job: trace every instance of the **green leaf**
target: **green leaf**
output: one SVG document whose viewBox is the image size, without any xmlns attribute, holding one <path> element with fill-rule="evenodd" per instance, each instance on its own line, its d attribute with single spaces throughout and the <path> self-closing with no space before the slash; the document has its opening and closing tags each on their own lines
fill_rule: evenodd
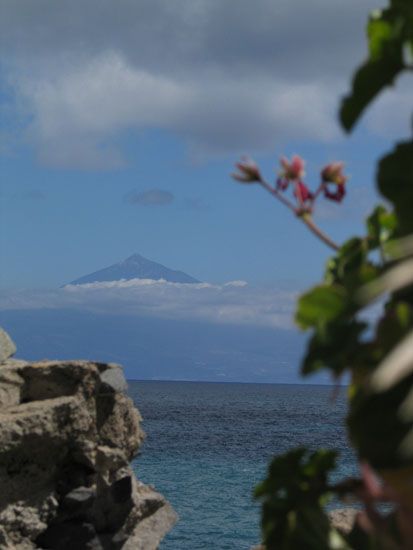
<svg viewBox="0 0 413 550">
<path fill-rule="evenodd" d="M 377 366 L 399 343 L 408 333 L 412 326 L 412 321 L 413 313 L 412 306 L 407 302 L 398 300 L 395 298 L 386 304 L 384 311 L 377 323 L 374 342 L 376 351 L 376 360 L 373 367 L 377 369 Z"/>
<path fill-rule="evenodd" d="M 379 392 L 389 389 L 405 377 L 413 372 L 413 331 L 411 331 L 391 352 L 378 367 L 372 376 L 371 382 L 371 386 L 374 391 Z"/>
<path fill-rule="evenodd" d="M 409 235 L 400 239 L 396 239 L 390 240 L 384 244 L 384 250 L 387 256 L 394 260 L 405 258 L 409 256 L 413 256 L 413 235 Z"/>
<path fill-rule="evenodd" d="M 394 204 L 395 212 L 398 219 L 399 236 L 405 236 L 413 232 L 413 212 L 412 208 L 413 202 L 413 141 L 403 142 L 398 144 L 393 152 L 385 156 L 380 160 L 378 168 L 377 180 L 379 189 L 384 196 Z"/>
<path fill-rule="evenodd" d="M 400 289 L 413 285 L 413 257 L 399 262 L 395 267 L 394 267 L 385 272 L 381 276 L 376 278 L 361 288 L 357 294 L 357 300 L 364 304 L 371 302 L 384 293 L 392 293 Z"/>
<path fill-rule="evenodd" d="M 340 111 L 340 120 L 343 127 L 346 131 L 351 131 L 355 124 L 365 109 L 380 92 L 384 87 L 393 85 L 395 79 L 403 67 L 402 50 L 398 56 L 389 56 L 379 60 L 366 62 L 356 73 L 352 85 L 352 93 L 343 99 Z"/>
<path fill-rule="evenodd" d="M 370 239 L 352 238 L 345 242 L 339 250 L 336 256 L 330 259 L 327 265 L 325 276 L 325 282 L 330 285 L 334 284 L 345 288 L 349 296 L 352 296 L 357 289 L 361 286 L 372 280 L 377 275 L 379 268 L 367 259 L 369 251 L 372 247 Z"/>
<path fill-rule="evenodd" d="M 406 454 L 406 449 L 401 447 L 406 437 L 412 429 L 413 425 L 411 420 L 408 421 L 402 418 L 398 411 L 410 392 L 413 382 L 413 376 L 408 376 L 388 389 L 379 393 L 373 393 L 367 386 L 359 389 L 351 404 L 348 424 L 351 440 L 357 451 L 360 458 L 368 461 L 374 468 L 379 469 L 397 468 L 413 464 L 413 454 Z"/>
<path fill-rule="evenodd" d="M 346 369 L 355 367 L 364 360 L 365 348 L 364 344 L 360 343 L 360 337 L 367 327 L 366 323 L 353 320 L 347 323 L 342 322 L 332 323 L 315 332 L 310 341 L 301 367 L 301 371 L 304 376 L 322 369 L 330 369 L 335 377 L 340 376 Z"/>
<path fill-rule="evenodd" d="M 367 219 L 366 223 L 369 241 L 369 248 L 372 249 L 376 248 L 384 244 L 391 237 L 397 226 L 397 221 L 394 213 L 388 212 L 384 206 L 378 205 Z"/>
<path fill-rule="evenodd" d="M 345 312 L 347 307 L 347 296 L 345 292 L 341 287 L 335 286 L 322 285 L 314 288 L 300 297 L 296 314 L 296 321 L 301 328 L 305 329 L 329 322 L 336 318 Z"/>
<path fill-rule="evenodd" d="M 262 529 L 263 537 L 267 550 L 279 549 L 306 548 L 310 550 L 328 549 L 332 540 L 339 541 L 342 549 L 347 548 L 341 536 L 331 526 L 323 508 L 330 496 L 330 490 L 328 484 L 328 475 L 335 466 L 336 460 L 336 452 L 320 449 L 314 453 L 302 448 L 297 448 L 274 458 L 270 465 L 267 478 L 255 489 L 255 497 L 262 501 Z"/>
<path fill-rule="evenodd" d="M 393 84 L 396 77 L 404 68 L 404 45 L 409 42 L 410 32 L 405 15 L 405 6 L 394 6 L 386 10 L 374 12 L 368 24 L 367 31 L 369 42 L 369 57 L 363 65 L 356 72 L 353 80 L 351 93 L 343 100 L 340 112 L 340 119 L 344 129 L 350 131 L 364 110 L 370 103 L 385 87 Z"/>
<path fill-rule="evenodd" d="M 394 48 L 398 48 L 399 44 L 398 44 L 403 32 L 403 19 L 397 15 L 397 12 L 393 10 L 381 11 L 373 12 L 367 26 L 367 31 L 369 50 L 371 60 L 378 60 L 387 54 L 389 49 Z"/>
</svg>

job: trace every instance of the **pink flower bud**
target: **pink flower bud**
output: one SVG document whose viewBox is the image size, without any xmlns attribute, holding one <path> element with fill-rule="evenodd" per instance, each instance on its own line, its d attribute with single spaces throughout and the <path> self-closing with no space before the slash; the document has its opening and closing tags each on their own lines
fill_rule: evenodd
<svg viewBox="0 0 413 550">
<path fill-rule="evenodd" d="M 344 164 L 343 162 L 332 162 L 324 167 L 321 173 L 322 181 L 326 183 L 334 183 L 338 185 L 343 185 L 346 183 L 347 179 L 343 172 Z"/>
<path fill-rule="evenodd" d="M 305 163 L 303 159 L 297 155 L 294 155 L 291 160 L 291 162 L 285 157 L 280 158 L 280 162 L 283 169 L 280 176 L 285 178 L 289 180 L 295 180 L 303 178 L 305 174 Z"/>
<path fill-rule="evenodd" d="M 261 176 L 259 168 L 257 164 L 251 158 L 247 157 L 242 157 L 241 161 L 235 165 L 238 170 L 238 172 L 231 175 L 236 180 L 242 183 L 252 183 L 257 182 L 261 180 Z"/>
</svg>

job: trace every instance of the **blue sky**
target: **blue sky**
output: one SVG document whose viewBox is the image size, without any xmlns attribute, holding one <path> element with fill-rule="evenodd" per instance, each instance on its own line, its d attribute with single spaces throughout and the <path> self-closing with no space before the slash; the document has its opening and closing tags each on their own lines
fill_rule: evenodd
<svg viewBox="0 0 413 550">
<path fill-rule="evenodd" d="M 66 0 L 56 3 L 51 0 L 1 0 L 1 147 L 0 228 L 1 290 L 9 297 L 23 290 L 16 303 L 28 298 L 27 291 L 44 292 L 40 305 L 68 303 L 52 290 L 71 280 L 126 258 L 135 252 L 217 286 L 208 299 L 217 304 L 225 281 L 246 280 L 253 290 L 238 287 L 237 307 L 257 301 L 261 314 L 266 310 L 262 297 L 283 290 L 287 298 L 318 281 L 329 253 L 288 211 L 257 187 L 236 184 L 230 177 L 234 164 L 244 152 L 253 156 L 271 181 L 276 177 L 279 156 L 298 153 L 307 160 L 307 184 L 316 186 L 320 168 L 329 161 L 344 160 L 349 174 L 348 195 L 342 205 L 321 203 L 315 219 L 338 243 L 361 230 L 363 218 L 373 204 L 374 163 L 394 139 L 408 134 L 409 79 L 397 83 L 397 89 L 383 95 L 352 136 L 344 136 L 337 122 L 338 101 L 348 90 L 351 74 L 365 55 L 364 25 L 368 11 L 377 5 L 377 0 L 313 0 L 256 0 L 179 0 L 173 3 L 166 0 L 84 0 L 81 5 Z M 222 306 L 234 322 L 233 297 L 216 307 L 215 319 L 222 317 Z M 190 292 L 185 300 L 196 301 Z M 260 317 L 255 309 L 250 319 Z M 154 307 L 159 303 L 155 292 Z"/>
<path fill-rule="evenodd" d="M 392 137 L 405 132 L 402 110 L 408 99 L 407 86 L 384 98 L 351 138 L 342 135 L 335 118 L 339 99 L 347 89 L 352 70 L 363 57 L 365 49 L 363 30 L 365 16 L 376 1 L 342 3 L 320 0 L 309 5 L 301 0 L 273 2 L 215 2 L 182 0 L 172 9 L 166 0 L 115 3 L 86 0 L 79 11 L 73 3 L 63 1 L 58 9 L 48 0 L 37 3 L 2 0 L 3 147 L 1 195 L 2 288 L 52 287 L 120 260 L 135 251 L 206 281 L 244 279 L 256 283 L 305 285 L 318 278 L 327 252 L 283 208 L 258 189 L 238 186 L 228 177 L 241 153 L 249 153 L 259 160 L 270 180 L 274 176 L 280 155 L 298 153 L 308 160 L 308 183 L 316 185 L 319 168 L 328 161 L 343 159 L 351 176 L 346 203 L 338 207 L 325 204 L 320 208 L 319 222 L 338 242 L 360 228 L 360 220 L 372 201 L 373 163 Z"/>
</svg>

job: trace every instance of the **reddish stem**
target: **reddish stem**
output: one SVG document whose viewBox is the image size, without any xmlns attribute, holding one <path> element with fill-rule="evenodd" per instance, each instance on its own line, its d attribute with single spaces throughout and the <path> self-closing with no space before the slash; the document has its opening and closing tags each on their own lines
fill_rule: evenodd
<svg viewBox="0 0 413 550">
<path fill-rule="evenodd" d="M 324 190 L 324 186 L 325 186 L 324 182 L 321 182 L 319 186 L 313 195 L 312 199 L 312 203 L 314 203 L 320 193 Z"/>
</svg>

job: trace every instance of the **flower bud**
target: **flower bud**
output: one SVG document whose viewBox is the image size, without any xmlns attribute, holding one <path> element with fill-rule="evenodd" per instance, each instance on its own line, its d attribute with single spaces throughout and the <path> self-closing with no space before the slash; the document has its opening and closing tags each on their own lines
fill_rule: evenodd
<svg viewBox="0 0 413 550">
<path fill-rule="evenodd" d="M 303 159 L 297 155 L 294 155 L 291 160 L 291 162 L 285 157 L 281 157 L 280 161 L 282 169 L 280 176 L 285 178 L 289 180 L 295 180 L 303 178 L 305 174 L 305 163 Z"/>
<path fill-rule="evenodd" d="M 257 164 L 251 158 L 247 157 L 243 157 L 241 161 L 235 165 L 238 170 L 238 172 L 232 174 L 232 177 L 236 180 L 242 183 L 252 183 L 257 182 L 261 180 L 261 176 L 259 168 Z"/>
<path fill-rule="evenodd" d="M 343 174 L 344 162 L 332 162 L 324 167 L 320 174 L 322 179 L 324 196 L 328 199 L 338 202 L 342 201 L 346 193 L 345 185 L 348 178 Z M 336 188 L 332 190 L 332 186 Z"/>
<path fill-rule="evenodd" d="M 338 185 L 343 185 L 346 183 L 347 179 L 343 172 L 344 164 L 343 162 L 332 162 L 324 167 L 321 173 L 322 181 L 326 183 L 334 183 Z"/>
</svg>

